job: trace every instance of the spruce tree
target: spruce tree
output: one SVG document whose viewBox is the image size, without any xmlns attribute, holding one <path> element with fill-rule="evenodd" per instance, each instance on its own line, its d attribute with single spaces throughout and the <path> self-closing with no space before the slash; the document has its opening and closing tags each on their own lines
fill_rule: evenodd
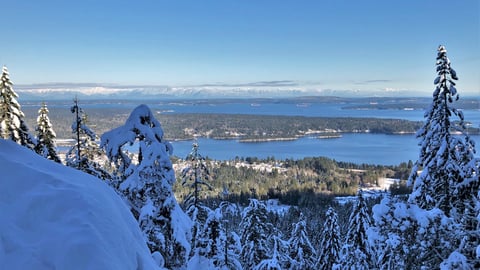
<svg viewBox="0 0 480 270">
<path fill-rule="evenodd" d="M 369 242 L 367 233 L 371 224 L 366 203 L 360 190 L 357 195 L 357 200 L 352 210 L 348 223 L 348 230 L 341 252 L 341 262 L 342 268 L 351 269 L 371 269 L 375 267 L 374 252 Z"/>
<path fill-rule="evenodd" d="M 320 249 L 318 253 L 318 258 L 317 262 L 315 266 L 316 269 L 332 269 L 333 267 L 339 260 L 341 243 L 339 226 L 337 220 L 337 214 L 333 208 L 330 206 L 326 213 L 326 218 L 321 235 L 321 240 Z"/>
<path fill-rule="evenodd" d="M 289 256 L 292 260 L 292 264 L 290 269 L 294 270 L 309 269 L 317 269 L 314 267 L 316 260 L 316 253 L 315 249 L 311 243 L 307 233 L 307 226 L 305 217 L 301 212 L 300 216 L 299 221 L 295 224 L 288 242 L 289 244 Z"/>
<path fill-rule="evenodd" d="M 129 202 L 132 213 L 138 221 L 147 241 L 148 246 L 152 252 L 160 252 L 165 260 L 165 267 L 171 269 L 185 267 L 190 251 L 190 233 L 192 222 L 179 206 L 174 196 L 172 188 L 175 181 L 175 175 L 170 157 L 173 151 L 171 144 L 163 139 L 163 129 L 147 105 L 140 105 L 132 111 L 124 125 L 107 132 L 101 136 L 101 144 L 105 149 L 110 160 L 121 173 L 118 188 L 119 192 L 123 194 Z M 126 147 L 130 147 L 130 154 Z"/>
<path fill-rule="evenodd" d="M 38 113 L 36 131 L 37 143 L 35 147 L 35 151 L 40 155 L 48 159 L 52 160 L 56 162 L 61 163 L 61 161 L 57 154 L 56 149 L 56 144 L 55 140 L 57 135 L 53 129 L 52 125 L 48 116 L 49 111 L 47 107 L 46 103 L 43 103 L 41 108 L 39 109 Z"/>
<path fill-rule="evenodd" d="M 24 114 L 21 109 L 21 107 L 17 100 L 18 96 L 13 88 L 13 84 L 10 79 L 8 69 L 4 66 L 2 70 L 2 74 L 0 78 L 0 137 L 4 139 L 11 140 L 21 145 L 33 150 L 35 146 L 36 142 L 32 135 L 30 134 L 27 126 L 24 120 Z"/>
<path fill-rule="evenodd" d="M 436 207 L 443 211 L 448 216 L 453 215 L 452 211 L 463 194 L 454 195 L 454 190 L 468 175 L 468 166 L 473 158 L 474 144 L 466 133 L 466 129 L 463 112 L 455 108 L 452 103 L 458 100 L 459 96 L 455 87 L 455 81 L 459 79 L 447 56 L 447 51 L 444 46 L 439 46 L 436 65 L 437 76 L 434 82 L 435 86 L 432 104 L 425 114 L 425 121 L 422 127 L 417 133 L 420 149 L 419 157 L 414 166 L 409 178 L 409 183 L 414 187 L 409 200 L 424 209 L 430 210 Z M 453 122 L 452 117 L 458 118 Z"/>
<path fill-rule="evenodd" d="M 242 214 L 242 221 L 240 225 L 241 229 L 241 246 L 242 244 L 241 260 L 245 269 L 252 269 L 258 265 L 262 261 L 268 259 L 270 251 L 269 249 L 267 240 L 272 228 L 271 224 L 267 221 L 267 210 L 265 204 L 255 199 L 250 199 L 250 203 L 244 210 Z"/>
</svg>

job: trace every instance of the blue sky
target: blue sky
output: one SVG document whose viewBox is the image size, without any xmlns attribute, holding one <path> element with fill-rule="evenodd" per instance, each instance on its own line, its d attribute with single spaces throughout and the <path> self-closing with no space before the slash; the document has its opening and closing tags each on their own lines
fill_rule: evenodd
<svg viewBox="0 0 480 270">
<path fill-rule="evenodd" d="M 313 88 L 363 91 L 394 89 L 431 93 L 434 87 L 436 47 L 440 44 L 446 44 L 449 57 L 460 78 L 458 85 L 460 91 L 476 95 L 480 90 L 480 0 L 446 1 L 442 0 L 366 1 L 266 1 L 179 1 L 46 1 L 3 1 L 0 9 L 2 20 L 2 40 L 0 44 L 0 64 L 7 65 L 15 84 L 29 84 L 59 82 L 78 83 L 103 83 L 137 85 L 191 86 L 209 84 L 247 84 L 272 81 L 293 81 L 296 85 Z"/>
</svg>

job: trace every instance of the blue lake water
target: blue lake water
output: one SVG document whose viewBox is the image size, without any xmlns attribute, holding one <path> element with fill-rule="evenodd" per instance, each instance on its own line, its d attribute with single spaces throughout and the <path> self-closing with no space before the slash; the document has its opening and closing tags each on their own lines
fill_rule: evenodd
<svg viewBox="0 0 480 270">
<path fill-rule="evenodd" d="M 364 117 L 383 118 L 404 119 L 414 121 L 422 121 L 424 118 L 424 110 L 412 110 L 408 109 L 400 110 L 366 110 L 344 109 L 345 104 L 332 104 L 316 103 L 308 104 L 270 103 L 253 104 L 239 103 L 217 104 L 170 104 L 151 104 L 151 108 L 160 112 L 169 113 L 212 113 L 235 114 L 248 114 L 271 115 L 305 116 L 310 117 Z M 468 110 L 464 111 L 466 120 L 480 126 L 480 108 L 476 110 Z"/>
<path fill-rule="evenodd" d="M 280 141 L 256 143 L 243 143 L 236 140 L 217 140 L 201 138 L 199 142 L 202 155 L 219 160 L 228 160 L 237 157 L 255 157 L 264 158 L 273 156 L 278 159 L 292 158 L 297 159 L 315 156 L 325 156 L 340 161 L 359 163 L 394 165 L 411 160 L 417 160 L 419 151 L 418 142 L 414 135 L 355 134 L 343 134 L 342 138 L 330 139 L 319 139 L 307 137 L 292 141 Z M 161 122 L 161 114 L 186 113 L 256 114 L 263 115 L 280 115 L 318 117 L 366 117 L 404 119 L 414 121 L 424 121 L 424 110 L 412 110 L 408 109 L 400 110 L 364 110 L 344 109 L 347 104 L 339 103 L 311 103 L 305 104 L 269 102 L 251 103 L 243 101 L 223 103 L 214 102 L 210 103 L 190 101 L 182 102 L 157 101 L 153 100 L 146 103 L 152 110 L 160 114 L 156 117 Z M 96 107 L 132 109 L 139 104 L 132 102 L 99 102 L 86 104 L 82 107 L 86 110 Z M 191 149 L 192 141 L 178 141 L 172 143 L 174 147 L 174 154 L 179 157 L 185 157 Z M 480 108 L 473 110 L 464 110 L 465 121 L 471 122 L 473 126 L 480 127 Z M 474 140 L 480 144 L 480 136 L 473 136 Z M 56 106 L 70 106 L 70 104 L 64 103 Z M 357 105 L 351 103 L 347 106 Z"/>
<path fill-rule="evenodd" d="M 418 140 L 414 135 L 395 135 L 373 134 L 344 134 L 341 138 L 329 139 L 319 139 L 311 137 L 306 137 L 291 141 L 280 141 L 256 143 L 243 143 L 236 140 L 215 140 L 202 138 L 198 139 L 200 153 L 204 156 L 219 160 L 230 160 L 236 157 L 254 157 L 265 158 L 273 156 L 277 159 L 284 159 L 288 158 L 299 159 L 306 157 L 321 156 L 329 157 L 338 161 L 352 162 L 359 164 L 365 163 L 368 164 L 397 165 L 403 162 L 413 161 L 417 160 L 419 151 Z M 174 147 L 174 155 L 183 158 L 191 151 L 192 145 L 192 141 L 177 141 L 172 143 Z M 471 136 L 475 141 L 480 143 L 480 136 Z"/>
<path fill-rule="evenodd" d="M 320 139 L 307 137 L 292 141 L 280 141 L 256 143 L 243 143 L 236 140 L 225 140 L 199 139 L 200 150 L 203 155 L 214 159 L 227 160 L 237 157 L 254 157 L 264 158 L 273 156 L 278 159 L 292 158 L 297 159 L 314 156 L 325 156 L 340 161 L 359 163 L 394 165 L 411 160 L 417 160 L 419 151 L 418 140 L 414 135 L 355 134 L 343 134 L 342 138 L 328 139 Z M 216 113 L 239 114 L 282 115 L 289 115 L 315 117 L 366 117 L 404 119 L 414 121 L 424 121 L 424 110 L 362 110 L 344 109 L 345 104 L 318 103 L 306 104 L 284 103 L 237 103 L 233 102 L 226 104 L 181 104 L 177 103 L 151 104 L 151 108 L 162 113 Z M 174 154 L 180 157 L 185 157 L 191 149 L 191 141 L 173 142 L 174 147 Z M 465 119 L 478 128 L 480 125 L 480 110 L 464 110 Z M 474 140 L 480 143 L 480 136 L 473 136 Z"/>
<path fill-rule="evenodd" d="M 419 109 L 413 110 L 408 108 L 402 109 L 374 110 L 366 110 L 346 109 L 346 107 L 358 105 L 365 105 L 365 103 L 315 103 L 273 102 L 265 101 L 258 103 L 250 103 L 244 100 L 221 103 L 217 102 L 201 102 L 189 101 L 173 102 L 157 100 L 141 101 L 136 102 L 132 101 L 123 102 L 115 101 L 99 101 L 82 104 L 82 108 L 88 111 L 89 108 L 115 108 L 128 109 L 132 110 L 141 103 L 145 103 L 154 111 L 167 114 L 176 113 L 208 113 L 231 114 L 247 114 L 270 115 L 304 116 L 309 117 L 362 117 L 385 118 L 404 119 L 414 121 L 422 121 L 424 118 L 424 110 Z M 480 127 L 480 108 L 473 110 L 464 110 L 466 120 L 473 123 L 476 127 Z M 71 101 L 49 104 L 49 107 L 61 107 L 70 108 Z"/>
</svg>

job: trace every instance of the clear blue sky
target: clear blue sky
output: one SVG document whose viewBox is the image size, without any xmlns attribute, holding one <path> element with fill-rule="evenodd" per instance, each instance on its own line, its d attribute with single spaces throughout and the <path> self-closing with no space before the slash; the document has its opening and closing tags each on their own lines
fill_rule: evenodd
<svg viewBox="0 0 480 270">
<path fill-rule="evenodd" d="M 480 93 L 480 0 L 446 1 L 442 0 L 364 1 L 353 0 L 297 1 L 235 1 L 229 0 L 207 1 L 103 1 L 99 0 L 65 1 L 2 1 L 0 6 L 2 25 L 0 47 L 0 64 L 7 65 L 15 84 L 26 84 L 59 82 L 169 85 L 173 86 L 211 84 L 234 84 L 264 81 L 291 80 L 303 85 L 325 89 L 401 89 L 431 92 L 433 88 L 436 49 L 439 44 L 446 44 L 449 57 L 460 78 L 458 90 L 473 93 Z"/>
</svg>

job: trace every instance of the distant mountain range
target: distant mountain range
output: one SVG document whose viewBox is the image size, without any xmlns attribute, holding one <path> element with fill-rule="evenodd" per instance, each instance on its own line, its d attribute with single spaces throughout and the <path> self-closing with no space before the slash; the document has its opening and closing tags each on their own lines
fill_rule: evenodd
<svg viewBox="0 0 480 270">
<path fill-rule="evenodd" d="M 356 97 L 377 96 L 381 97 L 404 96 L 418 96 L 419 91 L 394 91 L 390 90 L 382 91 L 357 91 L 351 90 L 311 89 L 288 85 L 278 85 L 272 86 L 258 85 L 204 85 L 196 86 L 174 87 L 158 85 L 118 85 L 86 83 L 82 84 L 60 83 L 52 84 L 16 85 L 15 89 L 23 100 L 61 100 L 70 99 L 76 96 L 81 99 L 127 99 L 142 100 L 155 98 L 156 99 L 180 99 L 217 98 L 282 98 L 306 96 L 327 96 L 350 97 Z"/>
</svg>

